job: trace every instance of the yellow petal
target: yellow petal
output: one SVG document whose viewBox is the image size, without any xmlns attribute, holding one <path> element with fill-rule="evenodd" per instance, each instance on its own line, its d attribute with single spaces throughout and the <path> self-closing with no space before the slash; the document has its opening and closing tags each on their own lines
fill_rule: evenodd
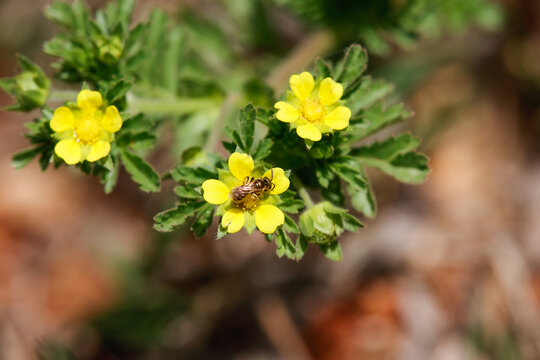
<svg viewBox="0 0 540 360">
<path fill-rule="evenodd" d="M 235 178 L 242 181 L 246 178 L 244 177 L 250 176 L 254 168 L 254 163 L 252 158 L 248 155 L 235 152 L 229 157 L 228 162 L 229 169 Z"/>
<path fill-rule="evenodd" d="M 245 220 L 243 211 L 237 208 L 234 208 L 226 211 L 222 218 L 221 225 L 227 229 L 228 233 L 234 233 L 238 231 L 243 227 Z"/>
<path fill-rule="evenodd" d="M 78 163 L 81 159 L 81 146 L 75 140 L 71 139 L 66 139 L 58 142 L 55 147 L 55 151 L 56 155 L 63 159 L 67 164 L 72 165 Z"/>
<path fill-rule="evenodd" d="M 62 106 L 56 109 L 50 122 L 50 126 L 53 131 L 58 132 L 62 132 L 73 129 L 75 125 L 75 119 L 73 114 L 71 110 L 64 106 Z"/>
<path fill-rule="evenodd" d="M 324 121 L 327 126 L 335 130 L 341 130 L 345 128 L 349 125 L 349 121 L 351 116 L 351 112 L 349 108 L 344 106 L 339 106 L 325 116 Z"/>
<path fill-rule="evenodd" d="M 109 142 L 103 141 L 98 141 L 92 145 L 88 154 L 86 158 L 89 162 L 93 162 L 98 160 L 108 155 L 111 147 Z"/>
<path fill-rule="evenodd" d="M 113 133 L 119 131 L 122 125 L 122 119 L 119 113 L 117 108 L 114 106 L 108 106 L 105 111 L 105 113 L 102 119 L 102 127 L 107 131 Z"/>
<path fill-rule="evenodd" d="M 299 126 L 297 129 L 297 133 L 300 137 L 314 141 L 318 141 L 321 140 L 322 136 L 321 132 L 314 125 L 310 124 L 304 124 L 306 125 Z"/>
<path fill-rule="evenodd" d="M 83 111 L 94 111 L 98 109 L 102 104 L 102 97 L 100 93 L 96 91 L 92 91 L 87 89 L 83 89 L 85 90 L 80 91 L 77 98 L 77 104 L 79 108 Z"/>
<path fill-rule="evenodd" d="M 210 179 L 203 182 L 202 186 L 203 192 L 203 196 L 206 201 L 211 204 L 217 204 L 215 205 L 221 204 L 228 200 L 229 190 L 226 185 L 222 182 L 218 180 L 214 179 Z"/>
<path fill-rule="evenodd" d="M 299 113 L 297 109 L 292 105 L 288 103 L 283 101 L 278 101 L 274 106 L 275 108 L 279 110 L 276 114 L 276 118 L 281 121 L 284 122 L 289 123 L 293 122 L 297 120 L 299 116 Z"/>
<path fill-rule="evenodd" d="M 276 228 L 284 223 L 284 214 L 280 209 L 273 205 L 260 205 L 255 211 L 255 221 L 258 228 L 261 232 L 268 234 L 275 232 Z"/>
<path fill-rule="evenodd" d="M 289 179 L 285 175 L 284 170 L 276 167 L 271 169 L 266 172 L 263 176 L 269 178 L 275 186 L 273 187 L 275 188 L 268 193 L 272 194 L 281 194 L 289 188 L 290 183 Z"/>
<path fill-rule="evenodd" d="M 298 75 L 296 74 L 291 76 L 289 80 L 290 86 L 296 97 L 301 100 L 304 100 L 310 96 L 313 90 L 314 86 L 314 79 L 312 75 L 308 72 L 303 72 Z"/>
<path fill-rule="evenodd" d="M 318 94 L 321 104 L 328 106 L 333 104 L 337 102 L 341 97 L 343 93 L 343 87 L 341 84 L 334 81 L 329 77 L 324 79 L 321 83 L 319 87 L 319 92 Z"/>
</svg>

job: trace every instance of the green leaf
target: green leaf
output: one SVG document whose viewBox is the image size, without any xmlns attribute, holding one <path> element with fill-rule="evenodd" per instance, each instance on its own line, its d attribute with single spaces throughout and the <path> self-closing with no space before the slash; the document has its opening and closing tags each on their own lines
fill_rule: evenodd
<svg viewBox="0 0 540 360">
<path fill-rule="evenodd" d="M 218 227 L 216 235 L 216 239 L 218 239 L 222 238 L 227 235 L 228 235 L 228 231 L 220 223 Z"/>
<path fill-rule="evenodd" d="M 146 62 L 141 70 L 139 75 L 148 83 L 155 83 L 155 73 L 161 62 L 161 57 L 155 56 L 158 49 L 160 49 L 163 42 L 166 37 L 165 34 L 165 29 L 168 18 L 167 16 L 162 10 L 154 9 L 151 14 L 147 33 L 148 35 L 145 40 L 145 49 L 151 52 L 146 57 Z M 154 51 L 154 56 L 150 55 Z"/>
<path fill-rule="evenodd" d="M 336 176 L 330 182 L 327 188 L 322 188 L 321 194 L 325 200 L 329 201 L 335 204 L 339 204 L 340 206 L 344 206 L 345 201 L 345 197 L 343 193 L 340 178 Z"/>
<path fill-rule="evenodd" d="M 46 18 L 55 23 L 67 29 L 72 29 L 74 26 L 75 19 L 69 4 L 63 1 L 55 0 L 50 5 L 45 8 L 44 14 Z"/>
<path fill-rule="evenodd" d="M 331 71 L 330 67 L 327 62 L 326 62 L 320 57 L 318 57 L 315 62 L 315 68 L 317 77 L 323 79 L 327 77 L 331 77 Z"/>
<path fill-rule="evenodd" d="M 131 147 L 135 150 L 146 150 L 152 148 L 157 138 L 155 134 L 146 131 L 137 133 L 129 132 L 125 131 L 120 133 L 116 140 L 118 145 L 121 147 Z"/>
<path fill-rule="evenodd" d="M 275 233 L 276 253 L 281 258 L 284 254 L 287 258 L 291 259 L 295 259 L 296 247 L 289 236 L 284 232 L 282 228 L 278 228 Z"/>
<path fill-rule="evenodd" d="M 376 213 L 376 201 L 371 187 L 368 181 L 368 185 L 364 188 L 356 187 L 348 187 L 348 191 L 351 197 L 351 203 L 353 207 L 357 210 L 361 212 L 366 216 L 370 218 L 374 217 Z"/>
<path fill-rule="evenodd" d="M 258 143 L 256 148 L 252 156 L 255 161 L 259 161 L 264 159 L 271 154 L 271 150 L 273 145 L 273 141 L 267 138 L 262 140 Z"/>
<path fill-rule="evenodd" d="M 116 15 L 119 22 L 123 25 L 126 30 L 130 24 L 131 17 L 135 6 L 136 0 L 119 0 L 118 3 L 118 11 Z"/>
<path fill-rule="evenodd" d="M 351 131 L 352 135 L 348 142 L 355 142 L 364 138 L 385 127 L 397 122 L 404 120 L 410 116 L 410 112 L 405 109 L 404 108 L 403 104 L 396 104 L 391 106 L 386 109 L 383 108 L 383 104 L 378 104 L 365 111 L 362 117 L 362 122 L 349 126 L 349 131 Z"/>
<path fill-rule="evenodd" d="M 344 229 L 351 232 L 355 232 L 356 231 L 360 228 L 364 228 L 365 226 L 362 222 L 352 215 L 348 213 L 342 213 L 341 216 L 343 223 Z"/>
<path fill-rule="evenodd" d="M 372 157 L 384 159 L 394 159 L 397 155 L 406 153 L 416 149 L 420 143 L 420 139 L 408 133 L 405 133 L 398 136 L 389 138 L 379 142 L 376 142 L 370 145 L 354 149 L 350 152 L 352 156 L 365 157 Z"/>
<path fill-rule="evenodd" d="M 296 243 L 296 259 L 299 260 L 303 257 L 308 247 L 308 242 L 305 237 L 305 236 L 300 235 Z"/>
<path fill-rule="evenodd" d="M 335 161 L 329 165 L 332 171 L 350 185 L 361 188 L 365 188 L 367 186 L 366 179 L 363 177 L 361 172 L 357 169 L 347 165 L 346 163 L 342 162 Z"/>
<path fill-rule="evenodd" d="M 195 236 L 199 238 L 203 236 L 212 223 L 215 206 L 211 204 L 205 204 L 202 208 L 197 215 L 194 222 L 191 227 L 191 230 L 194 232 Z"/>
<path fill-rule="evenodd" d="M 168 45 L 162 60 L 163 72 L 163 81 L 164 87 L 172 93 L 176 93 L 178 86 L 178 74 L 180 62 L 184 47 L 185 41 L 180 28 L 174 27 L 168 34 L 167 41 L 168 39 Z"/>
<path fill-rule="evenodd" d="M 285 218 L 284 227 L 285 230 L 290 233 L 298 234 L 300 233 L 300 229 L 299 227 L 293 219 L 289 216 L 285 214 Z"/>
<path fill-rule="evenodd" d="M 342 252 L 340 244 L 336 241 L 334 241 L 327 244 L 320 244 L 319 247 L 325 256 L 329 259 L 337 262 L 342 260 Z"/>
<path fill-rule="evenodd" d="M 375 167 L 403 182 L 407 183 L 418 184 L 424 181 L 429 171 L 427 164 L 427 157 L 420 153 L 413 151 L 419 144 L 419 139 L 408 134 L 403 134 L 397 137 L 392 137 L 383 141 L 359 148 L 353 150 L 350 154 L 356 157 L 364 164 L 370 166 Z"/>
<path fill-rule="evenodd" d="M 174 188 L 174 191 L 179 198 L 183 200 L 187 199 L 190 200 L 201 200 L 202 196 L 200 190 L 198 192 L 199 186 L 200 185 L 187 184 L 182 186 L 178 186 Z"/>
<path fill-rule="evenodd" d="M 309 149 L 309 152 L 313 158 L 318 159 L 323 159 L 331 157 L 334 153 L 334 148 L 332 144 L 332 140 L 331 137 L 328 137 L 323 140 L 313 143 Z"/>
<path fill-rule="evenodd" d="M 39 154 L 43 151 L 41 147 L 35 147 L 33 148 L 27 149 L 15 154 L 12 158 L 12 166 L 16 169 L 21 169 L 26 166 L 29 162 Z"/>
<path fill-rule="evenodd" d="M 240 127 L 241 143 L 236 143 L 245 153 L 250 154 L 254 139 L 254 130 L 256 115 L 256 111 L 252 104 L 249 104 L 240 110 Z"/>
<path fill-rule="evenodd" d="M 187 221 L 187 219 L 193 216 L 195 212 L 207 204 L 206 202 L 189 202 L 191 203 L 180 204 L 176 208 L 165 211 L 158 214 L 154 217 L 154 227 L 157 231 L 164 232 L 169 232 L 182 225 Z"/>
<path fill-rule="evenodd" d="M 327 163 L 318 163 L 315 167 L 315 172 L 317 179 L 319 183 L 323 188 L 327 188 L 332 180 L 333 180 L 335 176 L 328 166 Z"/>
<path fill-rule="evenodd" d="M 205 180 L 217 177 L 216 173 L 201 167 L 192 167 L 181 165 L 179 165 L 170 171 L 170 173 L 174 180 L 178 182 L 184 182 L 196 184 L 202 184 Z"/>
<path fill-rule="evenodd" d="M 347 50 L 343 58 L 337 67 L 339 72 L 336 78 L 336 81 L 342 84 L 344 88 L 343 99 L 350 95 L 360 84 L 360 78 L 367 67 L 367 62 L 368 58 L 366 50 L 357 44 L 352 44 Z"/>
<path fill-rule="evenodd" d="M 120 151 L 121 158 L 125 168 L 133 180 L 140 185 L 141 190 L 149 192 L 156 192 L 160 190 L 160 177 L 150 164 L 145 161 L 139 156 L 125 151 Z"/>
<path fill-rule="evenodd" d="M 117 157 L 110 157 L 112 164 L 112 168 L 108 170 L 105 171 L 102 176 L 101 180 L 104 185 L 104 187 L 105 193 L 109 193 L 112 192 L 116 185 L 118 177 L 119 170 L 119 166 Z M 112 159 L 117 159 L 115 160 Z"/>
<path fill-rule="evenodd" d="M 122 79 L 111 85 L 106 91 L 104 96 L 110 105 L 113 105 L 124 98 L 127 92 L 132 87 L 132 83 L 126 81 Z"/>
<path fill-rule="evenodd" d="M 358 113 L 360 110 L 369 108 L 389 95 L 394 91 L 394 85 L 383 80 L 373 80 L 369 77 L 365 76 L 362 77 L 360 86 L 349 98 L 346 104 L 350 109 L 353 115 Z M 351 123 L 353 123 L 354 119 L 351 119 Z"/>
<path fill-rule="evenodd" d="M 142 114 L 138 114 L 138 115 L 132 117 L 126 120 L 122 123 L 122 131 L 126 131 L 128 130 L 133 131 L 137 131 L 150 130 L 152 126 L 152 121 L 150 120 Z"/>
</svg>

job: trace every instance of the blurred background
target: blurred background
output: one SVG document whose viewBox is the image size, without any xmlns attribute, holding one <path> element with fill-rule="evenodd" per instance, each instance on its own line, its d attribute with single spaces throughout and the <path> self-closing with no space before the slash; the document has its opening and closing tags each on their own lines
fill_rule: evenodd
<svg viewBox="0 0 540 360">
<path fill-rule="evenodd" d="M 152 216 L 170 204 L 172 184 L 165 183 L 161 194 L 144 194 L 122 173 L 116 190 L 107 197 L 98 181 L 65 167 L 42 174 L 36 161 L 17 172 L 10 167 L 11 155 L 27 146 L 23 124 L 35 115 L 0 111 L 0 359 L 30 359 L 344 359 L 389 360 L 540 359 L 540 1 L 501 0 L 478 10 L 480 22 L 455 20 L 452 29 L 408 43 L 381 42 L 366 35 L 363 39 L 370 54 L 368 73 L 395 83 L 398 94 L 415 115 L 405 123 L 388 130 L 388 134 L 409 129 L 423 138 L 423 149 L 430 157 L 431 174 L 422 186 L 406 186 L 379 172 L 369 173 L 378 199 L 378 217 L 365 220 L 367 228 L 354 234 L 346 233 L 341 240 L 345 259 L 339 263 L 330 262 L 319 251 L 311 251 L 299 262 L 276 258 L 274 248 L 257 235 L 240 234 L 215 241 L 212 229 L 202 239 L 194 239 L 188 230 L 165 235 L 152 231 Z M 54 59 L 41 53 L 42 43 L 58 31 L 41 14 L 49 0 L 0 0 L 0 78 L 18 73 L 15 53 L 23 53 L 47 70 Z M 265 26 L 281 29 L 272 38 L 267 36 L 250 49 L 252 56 L 287 53 L 318 26 L 284 1 L 271 5 L 260 2 L 266 11 Z M 155 5 L 174 15 L 187 10 L 222 25 L 227 21 L 220 1 L 138 1 L 135 18 L 144 19 Z M 175 160 L 158 151 L 150 160 L 160 172 L 166 170 Z M 352 2 L 341 0 L 334 3 L 346 12 Z M 0 106 L 12 103 L 6 94 L 0 92 Z M 106 1 L 90 1 L 92 9 Z M 339 43 L 329 53 L 342 51 Z"/>
</svg>

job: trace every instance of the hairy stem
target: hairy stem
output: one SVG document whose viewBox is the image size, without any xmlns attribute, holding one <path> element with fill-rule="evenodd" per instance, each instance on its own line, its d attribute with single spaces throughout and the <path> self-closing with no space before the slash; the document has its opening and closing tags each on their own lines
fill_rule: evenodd
<svg viewBox="0 0 540 360">
<path fill-rule="evenodd" d="M 295 175 L 291 173 L 290 179 L 292 184 L 297 191 L 297 192 L 300 197 L 305 203 L 307 208 L 309 209 L 313 207 L 314 203 L 306 188 L 299 178 Z"/>
<path fill-rule="evenodd" d="M 127 95 L 128 111 L 135 113 L 142 112 L 153 115 L 181 115 L 216 107 L 218 103 L 215 98 L 207 97 L 199 98 L 163 97 L 149 98 L 137 97 L 132 93 L 128 93 Z"/>
<path fill-rule="evenodd" d="M 210 152 L 214 151 L 218 143 L 221 138 L 222 133 L 224 129 L 224 121 L 227 115 L 236 101 L 239 95 L 238 93 L 232 92 L 227 95 L 221 107 L 218 117 L 216 121 L 211 129 L 203 148 L 206 152 Z"/>
</svg>

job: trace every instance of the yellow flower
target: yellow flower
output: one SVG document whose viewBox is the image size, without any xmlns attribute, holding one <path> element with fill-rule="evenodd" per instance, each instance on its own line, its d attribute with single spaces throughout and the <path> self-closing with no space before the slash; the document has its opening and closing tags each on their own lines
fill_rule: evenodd
<svg viewBox="0 0 540 360">
<path fill-rule="evenodd" d="M 284 223 L 284 214 L 275 204 L 279 204 L 279 195 L 287 190 L 290 183 L 282 168 L 273 168 L 263 173 L 261 169 L 256 169 L 253 159 L 248 155 L 235 152 L 229 157 L 228 162 L 229 171 L 222 171 L 219 175 L 220 180 L 214 179 L 206 180 L 202 185 L 204 199 L 211 204 L 220 205 L 218 212 L 223 214 L 221 224 L 230 233 L 234 233 L 245 227 L 250 233 L 256 227 L 263 233 L 270 234 L 274 232 L 276 228 Z M 247 179 L 265 177 L 274 184 L 267 190 L 256 195 L 249 195 L 239 203 L 232 200 L 234 188 L 243 185 Z"/>
<path fill-rule="evenodd" d="M 77 108 L 70 108 L 66 106 L 62 106 L 56 109 L 50 123 L 51 129 L 56 133 L 56 137 L 60 140 L 55 147 L 55 153 L 69 165 L 75 164 L 86 160 L 92 162 L 96 161 L 108 155 L 111 147 L 110 144 L 114 139 L 114 133 L 120 130 L 122 123 L 122 119 L 116 107 L 111 105 L 102 110 L 102 97 L 99 92 L 87 90 L 83 90 L 77 95 Z"/>
<path fill-rule="evenodd" d="M 322 134 L 334 132 L 332 130 L 341 130 L 347 127 L 351 116 L 350 108 L 340 105 L 339 101 L 343 93 L 343 86 L 328 77 L 316 84 L 312 75 L 308 72 L 302 72 L 291 76 L 289 81 L 292 92 L 288 92 L 287 101 L 279 101 L 273 106 L 278 110 L 276 116 L 278 120 L 291 124 L 291 128 L 296 128 L 297 133 L 300 137 L 313 141 L 317 141 L 321 140 Z"/>
</svg>

